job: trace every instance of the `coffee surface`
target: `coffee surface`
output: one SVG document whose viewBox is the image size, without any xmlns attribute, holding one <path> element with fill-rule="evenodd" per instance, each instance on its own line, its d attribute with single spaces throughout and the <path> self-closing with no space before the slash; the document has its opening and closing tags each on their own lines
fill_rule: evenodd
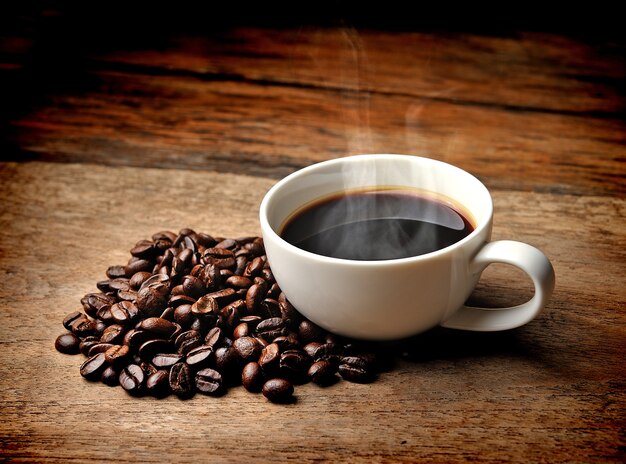
<svg viewBox="0 0 626 464">
<path fill-rule="evenodd" d="M 336 195 L 313 203 L 297 213 L 287 221 L 281 232 L 281 237 L 293 245 L 310 252 L 330 257 L 353 260 L 388 260 L 422 255 L 442 249 L 459 241 L 471 233 L 475 229 L 468 219 L 450 204 L 422 195 L 418 191 L 397 189 L 363 191 Z"/>
</svg>

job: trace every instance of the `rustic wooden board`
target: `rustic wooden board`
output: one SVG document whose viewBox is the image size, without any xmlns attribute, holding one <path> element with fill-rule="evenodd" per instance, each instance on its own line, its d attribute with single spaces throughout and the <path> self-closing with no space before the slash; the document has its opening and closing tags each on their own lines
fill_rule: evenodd
<svg viewBox="0 0 626 464">
<path fill-rule="evenodd" d="M 410 354 L 372 385 L 358 385 L 341 382 L 323 390 L 311 384 L 296 388 L 297 403 L 285 406 L 274 405 L 237 387 L 219 399 L 198 396 L 189 401 L 129 398 L 121 389 L 85 382 L 77 372 L 81 357 L 61 355 L 53 349 L 54 338 L 63 331 L 60 321 L 67 312 L 78 308 L 81 295 L 92 290 L 108 265 L 124 262 L 133 243 L 163 228 L 177 229 L 186 226 L 231 237 L 258 233 L 257 206 L 274 179 L 214 172 L 32 162 L 0 164 L 0 300 L 0 454 L 7 459 L 26 462 L 138 461 L 142 462 L 212 460 L 222 462 L 246 460 L 299 462 L 348 460 L 360 462 L 426 460 L 448 462 L 472 460 L 523 462 L 578 462 L 619 461 L 624 458 L 626 345 L 624 276 L 626 200 L 615 196 L 585 196 L 545 192 L 495 191 L 496 216 L 493 239 L 512 238 L 540 246 L 555 263 L 557 289 L 545 312 L 529 325 L 506 333 L 478 334 L 441 330 L 419 337 L 404 347 Z M 487 272 L 473 300 L 494 305 L 512 303 L 529 295 L 528 282 L 504 267 Z"/>
<path fill-rule="evenodd" d="M 624 148 L 625 138 L 623 82 L 626 77 L 622 45 L 613 43 L 589 43 L 550 34 L 520 34 L 511 38 L 460 34 L 395 33 L 356 30 L 351 28 L 278 30 L 244 28 L 204 37 L 175 36 L 156 48 L 90 52 L 74 48 L 51 50 L 52 55 L 25 62 L 21 53 L 5 56 L 5 75 L 14 78 L 17 89 L 8 96 L 16 106 L 8 121 L 11 144 L 6 155 L 15 161 L 29 159 L 210 170 L 278 177 L 316 161 L 356 153 L 408 153 L 436 157 L 456 164 L 487 180 L 491 188 L 561 192 L 575 194 L 625 194 Z M 40 72 L 40 68 L 55 60 L 73 65 Z M 29 86 L 18 86 L 25 79 Z"/>
</svg>

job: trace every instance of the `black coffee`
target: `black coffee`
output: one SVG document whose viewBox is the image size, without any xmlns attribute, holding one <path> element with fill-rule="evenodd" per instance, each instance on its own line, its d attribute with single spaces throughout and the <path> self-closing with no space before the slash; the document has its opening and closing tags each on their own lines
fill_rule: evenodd
<svg viewBox="0 0 626 464">
<path fill-rule="evenodd" d="M 475 230 L 468 219 L 449 204 L 420 195 L 416 190 L 372 190 L 341 194 L 315 202 L 294 215 L 283 227 L 281 235 L 286 241 L 306 251 L 330 257 L 354 260 L 387 260 L 416 256 L 440 250 L 459 241 Z"/>
</svg>

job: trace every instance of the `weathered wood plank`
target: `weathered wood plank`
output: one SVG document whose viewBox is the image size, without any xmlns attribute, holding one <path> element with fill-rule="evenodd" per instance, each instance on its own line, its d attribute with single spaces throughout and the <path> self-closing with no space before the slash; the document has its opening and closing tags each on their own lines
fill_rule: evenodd
<svg viewBox="0 0 626 464">
<path fill-rule="evenodd" d="M 62 332 L 61 317 L 78 307 L 81 295 L 92 290 L 109 264 L 124 262 L 131 244 L 158 229 L 186 227 L 228 236 L 258 234 L 257 206 L 273 179 L 211 172 L 32 162 L 0 164 L 0 299 L 0 440 L 3 456 L 18 461 L 80 462 L 96 459 L 106 461 L 190 461 L 209 456 L 216 461 L 247 460 L 300 462 L 350 460 L 359 462 L 427 460 L 453 462 L 472 460 L 522 462 L 621 461 L 624 456 L 623 440 L 626 391 L 624 350 L 626 346 L 624 277 L 626 200 L 617 197 L 494 191 L 496 210 L 493 239 L 513 238 L 541 247 L 555 263 L 557 289 L 545 312 L 529 325 L 503 334 L 474 334 L 439 329 L 405 344 L 409 356 L 371 385 L 340 383 L 323 390 L 311 384 L 296 388 L 297 404 L 278 407 L 237 387 L 220 399 L 199 397 L 187 402 L 131 398 L 117 389 L 86 383 L 78 374 L 79 359 L 54 352 L 54 337 Z M 505 269 L 494 269 L 475 294 L 475 300 L 495 305 L 510 304 L 526 295 L 528 284 Z"/>
<path fill-rule="evenodd" d="M 278 178 L 313 162 L 354 153 L 408 153 L 433 157 L 458 165 L 484 179 L 491 188 L 564 192 L 576 194 L 622 194 L 626 192 L 624 155 L 625 127 L 622 121 L 577 117 L 562 114 L 514 112 L 494 107 L 477 107 L 398 95 L 386 95 L 328 90 L 266 86 L 248 82 L 208 82 L 191 77 L 141 75 L 101 70 L 91 77 L 97 80 L 96 86 L 87 92 L 58 94 L 50 97 L 50 101 L 13 122 L 15 130 L 14 142 L 19 151 L 7 153 L 12 159 L 81 162 L 191 169 L 210 169 Z"/>
</svg>

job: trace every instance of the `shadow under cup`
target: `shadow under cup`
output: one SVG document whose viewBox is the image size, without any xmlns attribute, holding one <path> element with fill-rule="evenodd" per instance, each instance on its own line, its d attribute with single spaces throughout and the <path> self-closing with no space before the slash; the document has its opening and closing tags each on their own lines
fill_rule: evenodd
<svg viewBox="0 0 626 464">
<path fill-rule="evenodd" d="M 318 163 L 291 174 L 272 187 L 263 200 L 260 210 L 261 227 L 269 262 L 278 284 L 295 307 L 310 320 L 332 332 L 357 338 L 383 340 L 403 338 L 424 331 L 441 323 L 464 304 L 481 275 L 470 270 L 470 260 L 490 238 L 493 209 L 491 197 L 485 186 L 472 175 L 456 167 L 431 159 L 405 155 L 359 155 Z M 395 188 L 417 190 L 427 196 L 452 206 L 472 223 L 474 230 L 468 236 L 445 248 L 423 255 L 391 260 L 367 261 L 339 259 L 307 252 L 280 238 L 281 229 L 292 216 L 306 206 L 330 195 L 364 189 Z"/>
</svg>

